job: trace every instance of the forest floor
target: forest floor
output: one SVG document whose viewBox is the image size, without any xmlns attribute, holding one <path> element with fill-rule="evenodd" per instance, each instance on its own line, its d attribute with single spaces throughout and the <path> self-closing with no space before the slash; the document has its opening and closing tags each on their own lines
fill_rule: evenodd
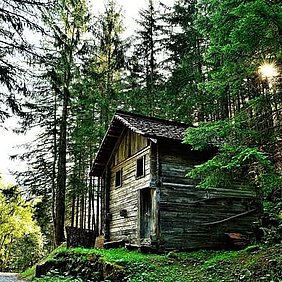
<svg viewBox="0 0 282 282">
<path fill-rule="evenodd" d="M 47 260 L 54 263 L 46 263 L 50 270 L 48 275 L 41 278 L 32 278 L 34 273 L 31 269 L 22 275 L 30 278 L 34 281 L 80 281 L 145 282 L 200 282 L 204 281 L 223 282 L 239 281 L 256 282 L 262 281 L 269 282 L 282 282 L 282 245 L 279 244 L 271 246 L 251 246 L 243 250 L 237 251 L 222 251 L 206 250 L 191 252 L 171 252 L 163 255 L 149 254 L 145 254 L 135 251 L 130 251 L 123 249 L 112 249 L 108 250 L 100 249 L 67 249 L 62 247 L 55 251 Z"/>
</svg>

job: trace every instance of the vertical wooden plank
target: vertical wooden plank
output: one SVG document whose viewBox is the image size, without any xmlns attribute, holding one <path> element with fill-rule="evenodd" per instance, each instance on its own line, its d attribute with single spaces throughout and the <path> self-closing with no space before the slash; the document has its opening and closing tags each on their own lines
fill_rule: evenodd
<svg viewBox="0 0 282 282">
<path fill-rule="evenodd" d="M 150 141 L 150 155 L 149 153 L 150 159 L 150 186 L 154 188 L 155 188 L 154 198 L 154 224 L 155 234 L 157 238 L 160 236 L 160 215 L 159 211 L 160 207 L 160 163 L 159 148 L 159 144 L 154 142 Z"/>
<path fill-rule="evenodd" d="M 93 220 L 95 223 L 95 229 L 96 231 L 98 236 L 102 234 L 103 228 L 102 224 L 102 220 L 99 220 L 101 217 L 103 213 L 102 209 L 103 209 L 101 192 L 103 189 L 103 182 L 101 177 L 99 177 L 96 179 L 94 199 L 95 199 L 95 206 L 93 206 L 93 210 L 94 214 L 93 216 Z M 97 206 L 99 202 L 100 207 L 101 208 L 97 209 Z M 97 220 L 98 218 L 98 222 Z"/>
<path fill-rule="evenodd" d="M 98 196 L 100 205 L 100 212 L 100 230 L 101 230 L 99 235 L 101 235 L 103 230 L 104 234 L 105 232 L 105 213 L 106 209 L 105 204 L 105 178 L 104 174 L 101 178 L 100 176 L 100 192 Z"/>
<path fill-rule="evenodd" d="M 161 193 L 160 189 L 161 181 L 160 183 L 161 168 L 160 157 L 159 142 L 157 141 L 156 145 L 155 143 L 156 154 L 155 159 L 156 157 L 156 193 L 155 202 L 156 200 L 155 206 L 156 204 L 155 213 L 156 230 L 156 234 L 157 238 L 160 238 L 160 201 Z"/>
<path fill-rule="evenodd" d="M 137 244 L 140 245 L 141 241 L 141 231 L 140 229 L 141 225 L 140 226 L 141 219 L 141 194 L 140 190 L 138 190 L 136 191 L 137 203 L 137 219 L 136 217 L 137 223 L 137 235 L 136 233 L 137 239 Z"/>
</svg>

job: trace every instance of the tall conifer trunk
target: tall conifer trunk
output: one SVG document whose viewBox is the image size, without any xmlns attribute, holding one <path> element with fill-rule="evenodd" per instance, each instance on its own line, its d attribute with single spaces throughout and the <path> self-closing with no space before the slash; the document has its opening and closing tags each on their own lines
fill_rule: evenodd
<svg viewBox="0 0 282 282">
<path fill-rule="evenodd" d="M 62 113 L 62 117 L 60 129 L 60 135 L 58 151 L 58 171 L 56 195 L 56 212 L 55 239 L 55 243 L 58 247 L 65 239 L 64 233 L 65 217 L 65 204 L 66 182 L 66 165 L 67 143 L 67 129 L 68 109 L 69 91 L 65 86 L 64 91 L 64 97 Z"/>
</svg>

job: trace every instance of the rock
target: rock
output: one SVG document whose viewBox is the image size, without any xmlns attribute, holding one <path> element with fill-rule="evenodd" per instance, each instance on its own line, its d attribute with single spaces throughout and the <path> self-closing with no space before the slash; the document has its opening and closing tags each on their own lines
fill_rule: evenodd
<svg viewBox="0 0 282 282">
<path fill-rule="evenodd" d="M 43 264 L 40 264 L 36 265 L 35 273 L 35 277 L 39 278 L 40 277 L 44 276 L 51 270 L 56 268 L 57 266 L 57 265 L 56 261 L 47 261 Z"/>
<path fill-rule="evenodd" d="M 171 259 L 178 260 L 178 256 L 177 255 L 174 251 L 170 251 L 167 255 L 167 257 Z"/>
<path fill-rule="evenodd" d="M 118 282 L 122 281 L 125 275 L 124 268 L 121 266 L 103 261 L 100 255 L 94 254 L 84 254 L 72 252 L 63 252 L 55 255 L 53 261 L 47 261 L 43 264 L 37 265 L 36 268 L 36 277 L 44 276 L 51 271 L 59 274 L 60 275 L 71 277 L 80 277 L 84 281 L 97 281 L 95 282 L 104 281 Z"/>
</svg>

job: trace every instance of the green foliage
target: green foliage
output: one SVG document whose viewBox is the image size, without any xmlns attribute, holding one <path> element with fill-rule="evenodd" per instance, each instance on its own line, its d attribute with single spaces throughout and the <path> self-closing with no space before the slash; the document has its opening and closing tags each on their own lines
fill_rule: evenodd
<svg viewBox="0 0 282 282">
<path fill-rule="evenodd" d="M 160 115 L 161 114 L 165 115 L 164 105 L 161 98 L 165 98 L 163 83 L 165 80 L 165 69 L 162 64 L 166 56 L 163 41 L 163 22 L 161 19 L 161 14 L 162 8 L 159 1 L 147 0 L 145 9 L 140 9 L 138 19 L 136 20 L 137 26 L 135 33 L 132 39 L 132 53 L 128 59 L 128 70 L 126 90 L 124 94 L 125 100 L 125 108 L 133 111 L 152 116 Z M 159 107 L 161 103 L 163 107 Z"/>
<path fill-rule="evenodd" d="M 96 249 L 74 248 L 67 248 L 63 246 L 61 247 L 56 249 L 53 253 L 49 258 L 50 259 L 58 254 L 65 253 L 70 253 L 83 254 L 87 256 L 92 254 L 96 254 L 102 256 L 105 261 L 110 262 L 117 262 L 124 261 L 135 262 L 139 262 L 143 263 L 147 261 L 148 259 L 152 257 L 152 255 L 148 254 L 144 254 L 137 251 L 134 251 L 130 252 L 127 250 L 122 248 L 116 249 L 108 249 L 110 250 L 102 249 Z M 155 255 L 157 256 L 155 257 L 163 257 L 161 256 Z"/>
<path fill-rule="evenodd" d="M 257 75 L 259 66 L 264 63 L 269 62 L 274 62 L 278 67 L 281 63 L 281 35 L 279 24 L 282 18 L 280 2 L 272 2 L 261 0 L 253 0 L 245 2 L 239 1 L 229 1 L 208 0 L 199 2 L 199 7 L 206 12 L 198 15 L 196 21 L 196 28 L 202 35 L 206 37 L 209 43 L 204 55 L 205 63 L 208 67 L 207 78 L 204 82 L 200 82 L 198 86 L 210 100 L 206 102 L 211 111 L 210 112 L 212 120 L 224 119 L 236 115 L 251 100 L 257 97 L 267 96 L 264 86 Z M 263 104 L 263 112 L 268 112 L 268 116 L 264 115 L 264 123 L 267 124 L 273 117 L 270 104 L 275 108 L 275 103 L 282 103 L 278 97 L 274 99 L 269 97 L 268 102 Z M 257 124 L 261 123 L 254 115 L 250 119 L 256 119 Z M 271 95 L 276 96 L 274 90 Z"/>
<path fill-rule="evenodd" d="M 236 259 L 240 254 L 239 252 L 225 251 L 227 252 L 221 251 L 217 252 L 215 252 L 213 256 L 205 261 L 204 265 L 204 268 L 216 268 L 217 264 L 221 261 L 224 261 Z"/>
<path fill-rule="evenodd" d="M 281 85 L 276 77 L 264 81 L 258 74 L 258 67 L 265 62 L 274 62 L 278 68 L 281 64 L 281 31 L 279 26 L 282 18 L 281 1 L 272 2 L 261 0 L 242 1 L 236 0 L 232 1 L 206 0 L 197 2 L 197 9 L 204 12 L 197 14 L 194 20 L 196 30 L 209 42 L 203 56 L 207 73 L 205 81 L 197 80 L 199 89 L 204 93 L 207 98 L 205 107 L 209 108 L 207 123 L 201 125 L 197 128 L 188 129 L 185 138 L 185 143 L 191 144 L 194 149 L 201 150 L 211 147 L 215 147 L 219 150 L 212 159 L 198 166 L 190 172 L 189 176 L 200 180 L 200 187 L 229 187 L 244 186 L 254 188 L 259 195 L 266 198 L 281 197 L 281 188 L 282 178 L 275 166 L 274 149 L 280 134 L 281 119 Z"/>
<path fill-rule="evenodd" d="M 30 280 L 32 280 L 34 276 L 35 270 L 35 265 L 26 269 L 22 272 L 20 274 L 21 277 L 29 281 Z"/>
<path fill-rule="evenodd" d="M 204 38 L 195 27 L 195 20 L 197 16 L 201 12 L 197 7 L 197 0 L 188 1 L 183 0 L 176 1 L 172 9 L 163 16 L 166 23 L 166 28 L 164 33 L 167 38 L 165 42 L 166 49 L 168 50 L 169 56 L 165 63 L 169 62 L 168 66 L 170 75 L 168 80 L 165 84 L 165 92 L 160 96 L 161 108 L 164 116 L 177 120 L 181 120 L 191 124 L 194 121 L 200 121 L 205 120 L 205 116 L 207 115 L 205 105 L 208 105 L 207 101 L 211 98 L 205 94 L 198 88 L 198 84 L 204 80 L 204 69 L 203 54 L 206 43 Z"/>
<path fill-rule="evenodd" d="M 165 255 L 145 254 L 135 251 L 128 251 L 124 249 L 112 249 L 108 250 L 100 249 L 80 249 L 82 248 L 71 249 L 61 248 L 54 253 L 55 258 L 59 254 L 65 256 L 73 254 L 82 255 L 86 258 L 95 255 L 101 255 L 106 265 L 109 262 L 122 266 L 126 272 L 126 276 L 120 281 L 137 282 L 151 282 L 155 281 L 166 282 L 193 282 L 216 281 L 220 282 L 255 281 L 280 281 L 282 277 L 282 246 L 279 244 L 272 247 L 251 246 L 242 251 L 216 251 L 206 250 L 190 252 L 172 252 Z M 48 276 L 38 279 L 33 279 L 33 281 L 76 281 L 70 279 L 79 279 L 77 278 L 71 278 L 66 276 L 62 278 L 55 274 L 49 274 Z"/>
<path fill-rule="evenodd" d="M 32 233 L 24 235 L 15 241 L 10 247 L 8 262 L 9 262 L 9 269 L 19 271 L 31 266 L 35 263 L 40 259 L 41 259 L 44 253 L 43 246 L 43 239 L 40 230 L 34 230 Z"/>
<path fill-rule="evenodd" d="M 218 148 L 218 151 L 214 157 L 206 162 L 195 167 L 187 176 L 201 180 L 199 186 L 204 188 L 215 187 L 222 187 L 231 186 L 237 182 L 241 183 L 241 187 L 252 187 L 256 189 L 257 193 L 266 197 L 281 187 L 281 178 L 274 168 L 268 154 L 255 146 L 251 145 L 252 142 L 255 142 L 253 136 L 257 136 L 256 131 L 252 130 L 241 129 L 239 122 L 233 120 L 225 121 L 227 120 L 203 124 L 197 128 L 188 128 L 185 137 L 185 142 L 192 145 L 194 149 L 201 150 L 213 146 Z"/>
<path fill-rule="evenodd" d="M 23 0 L 19 2 L 15 0 L 9 1 L 0 1 L 0 44 L 1 48 L 0 57 L 0 83 L 1 87 L 0 94 L 0 103 L 1 107 L 0 112 L 0 124 L 8 117 L 15 115 L 22 117 L 28 117 L 22 108 L 23 102 L 22 103 L 23 97 L 28 95 L 29 90 L 27 84 L 30 78 L 30 69 L 26 63 L 32 56 L 34 50 L 33 46 L 34 42 L 29 41 L 28 35 L 33 34 L 40 30 L 37 13 L 48 3 L 44 0 Z"/>
<path fill-rule="evenodd" d="M 279 197 L 276 201 L 266 201 L 262 204 L 264 204 L 264 210 L 265 212 L 262 221 L 261 231 L 262 231 L 264 235 L 262 239 L 265 244 L 271 245 L 276 244 L 282 241 L 282 203 Z"/>
<path fill-rule="evenodd" d="M 32 281 L 39 282 L 58 282 L 62 281 L 69 282 L 80 282 L 84 281 L 78 278 L 68 278 L 61 276 L 58 275 L 58 276 L 50 274 L 51 275 L 48 275 L 43 278 L 37 278 L 32 280 Z"/>
<path fill-rule="evenodd" d="M 33 212 L 32 203 L 26 202 L 22 197 L 18 188 L 14 186 L 6 186 L 0 182 L 0 259 L 1 263 L 0 268 L 3 270 L 15 270 L 17 271 L 32 265 L 43 255 L 43 239 L 39 227 L 33 218 L 34 214 Z"/>
</svg>

